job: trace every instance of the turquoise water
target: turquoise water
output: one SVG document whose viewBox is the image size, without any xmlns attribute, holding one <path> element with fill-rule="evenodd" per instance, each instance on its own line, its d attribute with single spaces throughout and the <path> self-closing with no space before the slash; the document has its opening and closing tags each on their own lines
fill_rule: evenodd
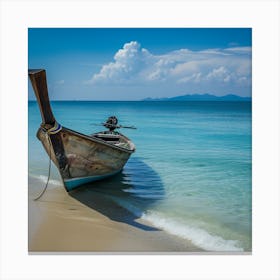
<svg viewBox="0 0 280 280">
<path fill-rule="evenodd" d="M 251 124 L 252 118 L 250 102 L 66 102 L 52 102 L 53 111 L 58 122 L 65 126 L 89 135 L 104 128 L 94 125 L 105 121 L 108 116 L 116 115 L 122 125 L 136 125 L 137 130 L 123 129 L 121 132 L 128 136 L 136 144 L 136 152 L 130 159 L 121 174 L 103 182 L 93 183 L 92 187 L 107 195 L 117 203 L 158 227 L 170 233 L 191 241 L 196 245 L 206 250 L 213 251 L 251 251 L 251 222 L 252 208 L 251 201 L 252 187 L 251 174 L 252 168 L 251 147 Z M 29 174 L 43 178 L 47 175 L 48 158 L 40 143 L 35 136 L 37 129 L 41 122 L 40 114 L 36 102 L 29 102 Z M 53 168 L 52 176 L 53 180 L 60 180 L 58 174 Z"/>
</svg>

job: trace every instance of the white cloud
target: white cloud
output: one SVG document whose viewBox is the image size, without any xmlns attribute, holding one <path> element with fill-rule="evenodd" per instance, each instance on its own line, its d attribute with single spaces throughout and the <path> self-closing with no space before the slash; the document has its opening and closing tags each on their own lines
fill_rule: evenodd
<svg viewBox="0 0 280 280">
<path fill-rule="evenodd" d="M 199 72 L 197 73 L 195 73 L 189 76 L 185 76 L 185 77 L 178 80 L 177 83 L 186 83 L 190 81 L 195 82 L 193 83 L 197 83 L 201 82 L 201 78 L 202 74 Z"/>
<path fill-rule="evenodd" d="M 231 74 L 224 66 L 220 66 L 220 67 L 213 69 L 210 73 L 209 71 L 208 75 L 205 77 L 209 80 L 217 79 L 218 80 L 226 82 L 229 82 L 232 77 L 234 76 L 232 72 Z"/>
<path fill-rule="evenodd" d="M 135 80 L 140 77 L 148 79 L 148 74 L 145 78 L 145 70 L 150 67 L 150 62 L 155 62 L 152 55 L 145 49 L 141 48 L 138 42 L 133 41 L 125 44 L 122 49 L 118 50 L 114 57 L 114 62 L 103 65 L 99 73 L 95 74 L 92 78 L 90 82 L 94 83 L 103 82 L 125 83 L 131 81 Z"/>
<path fill-rule="evenodd" d="M 116 53 L 112 62 L 103 65 L 99 73 L 94 74 L 87 83 L 94 84 L 113 84 L 118 85 L 135 84 L 144 83 L 142 84 L 155 85 L 165 81 L 170 85 L 179 86 L 200 84 L 200 88 L 206 87 L 210 85 L 222 86 L 229 85 L 239 87 L 243 85 L 250 86 L 251 82 L 251 47 L 237 47 L 222 49 L 207 49 L 200 51 L 192 51 L 188 49 L 183 49 L 177 50 L 160 55 L 151 54 L 147 49 L 142 48 L 138 42 L 133 41 L 126 44 L 120 49 Z"/>
<path fill-rule="evenodd" d="M 224 50 L 226 51 L 236 53 L 251 54 L 251 47 L 232 47 L 234 48 L 228 48 Z"/>
</svg>

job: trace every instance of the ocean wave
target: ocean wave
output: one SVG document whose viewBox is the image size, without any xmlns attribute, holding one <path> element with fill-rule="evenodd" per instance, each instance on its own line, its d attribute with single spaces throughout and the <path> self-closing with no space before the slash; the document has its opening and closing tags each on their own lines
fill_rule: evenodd
<svg viewBox="0 0 280 280">
<path fill-rule="evenodd" d="M 50 179 L 49 182 L 50 184 L 57 185 L 61 185 L 61 181 L 53 179 Z M 42 175 L 38 176 L 41 178 L 39 179 L 46 183 L 48 178 L 47 176 Z"/>
<path fill-rule="evenodd" d="M 164 230 L 170 234 L 175 235 L 184 239 L 190 240 L 193 244 L 199 247 L 208 251 L 227 252 L 240 252 L 245 251 L 240 245 L 238 240 L 226 240 L 219 236 L 210 234 L 206 230 L 196 227 L 186 225 L 174 220 L 174 219 L 164 217 L 158 213 L 150 212 L 142 214 L 142 218 L 150 222 L 155 226 Z"/>
<path fill-rule="evenodd" d="M 211 234 L 205 230 L 198 227 L 190 226 L 181 222 L 177 221 L 172 218 L 166 218 L 163 214 L 155 212 L 150 210 L 143 213 L 143 211 L 126 201 L 118 199 L 115 202 L 137 216 L 172 235 L 191 241 L 195 245 L 207 251 L 220 252 L 243 252 L 244 250 L 240 245 L 238 240 L 226 240 L 219 236 Z"/>
<path fill-rule="evenodd" d="M 28 175 L 31 177 L 39 180 L 43 182 L 44 183 L 46 183 L 48 178 L 47 176 L 43 175 L 35 175 L 31 174 L 33 175 Z M 62 184 L 61 181 L 54 179 L 50 179 L 49 182 L 50 184 L 59 186 L 60 185 Z"/>
</svg>

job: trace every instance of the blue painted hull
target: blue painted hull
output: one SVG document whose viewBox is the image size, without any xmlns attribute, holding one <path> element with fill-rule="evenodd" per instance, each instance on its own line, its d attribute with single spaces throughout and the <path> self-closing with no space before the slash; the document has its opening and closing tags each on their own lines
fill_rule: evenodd
<svg viewBox="0 0 280 280">
<path fill-rule="evenodd" d="M 104 175 L 94 176 L 81 177 L 69 179 L 64 180 L 64 184 L 66 189 L 68 192 L 71 191 L 80 186 L 88 183 L 100 180 L 110 177 L 120 172 L 122 170 L 118 170 L 118 171 L 108 174 Z"/>
</svg>

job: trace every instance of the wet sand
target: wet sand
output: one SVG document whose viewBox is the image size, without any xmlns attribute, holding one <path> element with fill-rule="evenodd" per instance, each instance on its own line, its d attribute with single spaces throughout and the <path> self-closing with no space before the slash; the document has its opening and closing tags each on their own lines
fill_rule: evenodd
<svg viewBox="0 0 280 280">
<path fill-rule="evenodd" d="M 29 198 L 28 221 L 29 234 L 28 247 L 30 253 L 48 252 L 107 253 L 160 253 L 199 252 L 204 251 L 188 241 L 166 233 L 132 214 L 112 201 L 109 197 L 101 193 L 96 192 L 93 196 L 88 194 L 86 189 L 71 194 L 67 194 L 62 185 L 50 184 L 45 193 L 38 201 L 33 200 L 40 192 L 43 188 L 44 184 L 41 180 L 29 177 Z"/>
</svg>

